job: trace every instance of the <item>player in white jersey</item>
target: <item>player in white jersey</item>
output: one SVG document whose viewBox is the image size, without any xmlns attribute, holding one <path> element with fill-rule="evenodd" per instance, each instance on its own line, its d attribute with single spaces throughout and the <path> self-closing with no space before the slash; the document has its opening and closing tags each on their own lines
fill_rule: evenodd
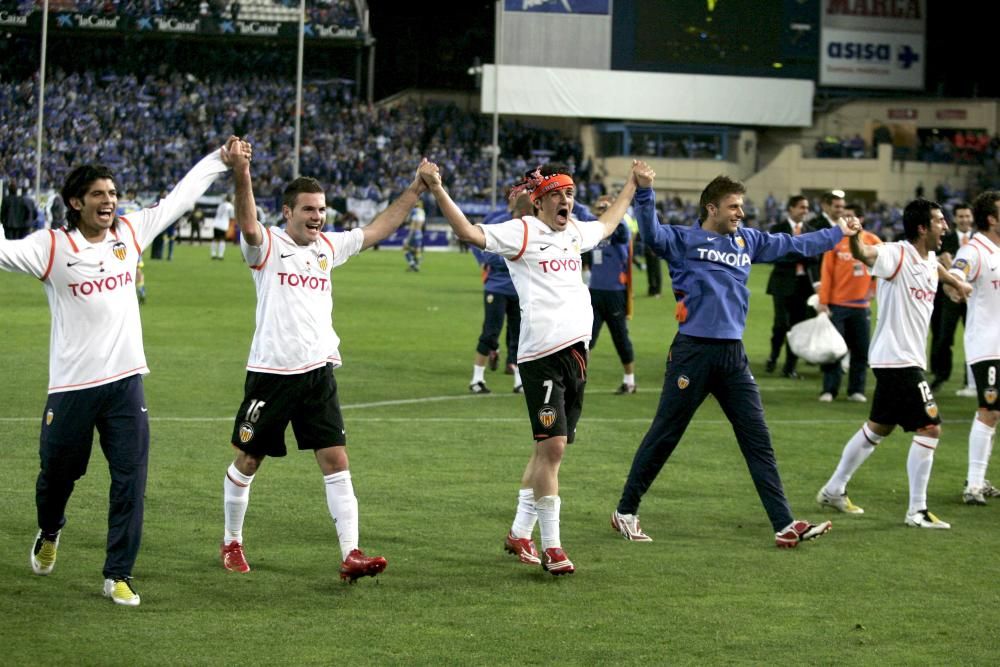
<svg viewBox="0 0 1000 667">
<path fill-rule="evenodd" d="M 219 204 L 213 218 L 213 238 L 210 245 L 211 259 L 223 260 L 226 247 L 226 236 L 229 230 L 231 221 L 235 216 L 234 206 L 231 202 L 231 197 L 227 194 Z"/>
<path fill-rule="evenodd" d="M 593 314 L 588 287 L 583 283 L 581 253 L 591 249 L 615 231 L 636 189 L 635 177 L 629 179 L 615 203 L 596 222 L 580 222 L 569 216 L 574 204 L 575 186 L 566 166 L 548 164 L 531 173 L 511 194 L 512 198 L 527 190 L 533 204 L 534 214 L 494 225 L 472 225 L 444 189 L 439 172 L 434 165 L 423 165 L 419 171 L 458 238 L 472 245 L 505 257 L 518 296 L 522 315 L 517 359 L 536 446 L 521 479 L 518 506 L 513 525 L 505 540 L 505 550 L 518 556 L 521 562 L 538 565 L 554 575 L 570 574 L 576 569 L 561 547 L 559 522 L 561 500 L 558 494 L 558 471 L 566 445 L 574 441 L 576 423 L 582 410 L 587 360 L 587 346 L 592 334 Z M 536 521 L 539 525 L 543 552 L 540 556 L 531 538 Z"/>
<path fill-rule="evenodd" d="M 139 307 L 134 286 L 136 269 L 144 247 L 192 206 L 218 176 L 228 169 L 229 153 L 225 147 L 202 159 L 158 205 L 121 216 L 116 213 L 118 197 L 112 172 L 107 167 L 87 165 L 76 168 L 68 176 L 60 194 L 67 205 L 67 226 L 59 230 L 41 230 L 20 241 L 0 242 L 0 268 L 30 274 L 42 281 L 51 308 L 51 324 L 48 397 L 40 435 L 40 470 L 35 487 L 39 531 L 31 548 L 30 561 L 34 573 L 47 576 L 54 569 L 61 530 L 66 523 L 65 510 L 76 481 L 85 474 L 92 447 L 94 429 L 98 431 L 111 476 L 106 558 L 103 569 L 105 594 L 118 604 L 136 606 L 141 602 L 130 581 L 141 538 L 149 440 L 148 419 L 141 377 L 149 372 L 144 356 Z M 234 137 L 226 145 L 235 146 Z"/>
<path fill-rule="evenodd" d="M 970 241 L 958 250 L 950 271 L 957 278 L 972 285 L 973 293 L 969 299 L 964 337 L 965 354 L 975 379 L 979 405 L 970 430 L 968 472 L 963 498 L 965 504 L 986 505 L 985 497 L 1000 496 L 1000 492 L 985 479 L 996 427 L 1000 414 L 1000 295 L 1000 191 L 986 191 L 979 195 L 973 205 L 975 232 Z"/>
<path fill-rule="evenodd" d="M 859 234 L 851 237 L 851 251 L 855 258 L 869 266 L 877 282 L 878 321 L 870 348 L 869 363 L 875 373 L 876 386 L 869 418 L 847 443 L 835 472 L 816 497 L 819 504 L 848 514 L 863 514 L 863 509 L 851 502 L 846 492 L 848 482 L 881 441 L 900 424 L 906 432 L 914 432 L 907 462 L 909 482 L 909 505 L 904 521 L 907 526 L 947 530 L 951 526 L 927 510 L 927 491 L 934 455 L 941 434 L 939 410 L 925 377 L 927 334 L 939 278 L 965 296 L 972 290 L 962 281 L 948 274 L 937 261 L 935 252 L 947 225 L 939 204 L 921 199 L 909 203 L 903 213 L 905 241 L 875 245 L 861 244 Z"/>
<path fill-rule="evenodd" d="M 235 212 L 242 233 L 241 247 L 257 288 L 256 328 L 248 361 L 244 400 L 237 414 L 231 440 L 238 452 L 224 479 L 225 531 L 220 555 L 225 569 L 236 572 L 250 572 L 243 548 L 243 527 L 251 483 L 266 456 L 285 456 L 284 432 L 291 421 L 299 450 L 313 450 L 323 476 L 328 509 L 335 524 L 341 551 L 340 578 L 352 580 L 381 573 L 387 565 L 385 558 L 366 556 L 358 547 L 358 507 L 349 470 L 344 426 L 332 369 L 340 366 L 339 339 L 333 329 L 331 270 L 395 232 L 425 189 L 419 177 L 368 226 L 341 233 L 323 233 L 326 205 L 324 192 L 317 180 L 300 176 L 284 188 L 282 212 L 286 229 L 265 228 L 258 224 L 247 152 L 234 150 Z"/>
</svg>

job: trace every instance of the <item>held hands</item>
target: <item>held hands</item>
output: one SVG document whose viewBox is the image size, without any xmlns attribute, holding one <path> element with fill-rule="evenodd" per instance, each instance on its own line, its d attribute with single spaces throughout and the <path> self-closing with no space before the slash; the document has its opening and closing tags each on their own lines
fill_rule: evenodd
<svg viewBox="0 0 1000 667">
<path fill-rule="evenodd" d="M 860 233 L 862 229 L 862 225 L 859 219 L 853 216 L 843 216 L 838 221 L 838 225 L 842 231 L 844 236 L 847 237 L 854 236 Z"/>
<path fill-rule="evenodd" d="M 652 168 L 645 162 L 638 160 L 633 160 L 632 175 L 637 186 L 644 188 L 652 187 L 653 181 L 656 175 Z"/>
<path fill-rule="evenodd" d="M 973 293 L 973 288 L 970 283 L 962 281 L 957 288 L 947 283 L 943 283 L 942 286 L 945 295 L 955 303 L 961 303 L 966 302 L 968 298 Z"/>
<path fill-rule="evenodd" d="M 434 191 L 443 187 L 439 167 L 434 163 L 424 159 L 418 168 L 417 175 L 419 179 L 427 190 Z"/>
<path fill-rule="evenodd" d="M 247 168 L 252 158 L 252 147 L 250 143 L 235 136 L 230 136 L 221 150 L 221 160 L 228 166 L 234 169 L 240 167 Z"/>
</svg>

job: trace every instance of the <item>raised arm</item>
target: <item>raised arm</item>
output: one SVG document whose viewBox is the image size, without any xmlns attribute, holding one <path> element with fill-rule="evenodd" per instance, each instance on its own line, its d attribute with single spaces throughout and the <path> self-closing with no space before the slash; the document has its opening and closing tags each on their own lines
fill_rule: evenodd
<svg viewBox="0 0 1000 667">
<path fill-rule="evenodd" d="M 612 234 L 619 225 L 625 215 L 637 189 L 637 172 L 642 172 L 644 178 L 648 175 L 648 184 L 641 187 L 651 187 L 652 179 L 655 175 L 645 162 L 634 161 L 631 176 L 626 183 L 617 197 L 608 208 L 598 219 L 604 228 L 603 238 L 606 238 Z"/>
<path fill-rule="evenodd" d="M 228 159 L 233 171 L 235 187 L 235 199 L 234 204 L 237 224 L 240 228 L 242 236 L 248 245 L 258 248 L 263 242 L 263 232 L 256 215 L 256 205 L 252 189 L 252 182 L 250 170 L 250 162 L 252 158 L 252 148 L 248 142 L 241 140 L 227 144 Z"/>
<path fill-rule="evenodd" d="M 850 218 L 841 218 L 840 223 L 842 227 L 845 223 L 853 230 L 853 234 L 849 238 L 850 249 L 853 257 L 867 265 L 870 269 L 874 264 L 878 256 L 878 252 L 876 246 L 864 244 L 862 240 L 860 221 L 852 217 Z M 845 236 L 849 234 L 845 230 Z"/>
<path fill-rule="evenodd" d="M 419 176 L 434 197 L 444 216 L 459 239 L 480 249 L 484 249 L 486 244 L 486 237 L 481 227 L 471 224 L 443 187 L 438 166 L 432 163 L 424 162 L 418 170 Z"/>
<path fill-rule="evenodd" d="M 396 231 L 407 218 L 410 212 L 416 204 L 420 195 L 427 189 L 420 175 L 420 169 L 429 162 L 424 158 L 421 162 L 414 179 L 401 195 L 384 210 L 367 226 L 363 228 L 364 241 L 362 247 L 362 251 L 382 241 Z"/>
</svg>

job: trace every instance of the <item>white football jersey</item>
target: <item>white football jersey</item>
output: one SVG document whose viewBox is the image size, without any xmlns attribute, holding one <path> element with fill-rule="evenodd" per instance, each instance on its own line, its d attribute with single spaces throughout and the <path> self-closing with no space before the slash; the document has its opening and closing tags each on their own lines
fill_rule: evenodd
<svg viewBox="0 0 1000 667">
<path fill-rule="evenodd" d="M 505 257 L 520 302 L 521 322 L 518 350 L 518 363 L 529 361 L 548 355 L 581 341 L 589 341 L 592 333 L 593 315 L 589 290 L 583 282 L 581 253 L 594 248 L 605 236 L 602 223 L 571 220 L 563 231 L 554 231 L 532 215 L 498 224 L 480 225 L 486 237 L 485 250 Z"/>
<path fill-rule="evenodd" d="M 950 271 L 969 282 L 975 288 L 969 298 L 964 337 L 966 361 L 971 364 L 990 359 L 1000 359 L 1000 248 L 983 234 L 975 234 L 970 241 L 959 249 Z"/>
<path fill-rule="evenodd" d="M 139 309 L 135 288 L 135 274 L 142 250 L 152 239 L 190 209 L 218 175 L 227 171 L 218 150 L 197 163 L 164 199 L 154 206 L 119 218 L 101 242 L 89 243 L 78 230 L 40 230 L 19 241 L 0 241 L 0 268 L 32 275 L 42 281 L 51 309 L 49 393 L 83 389 L 106 384 L 132 375 L 148 373 L 143 347 Z"/>
<path fill-rule="evenodd" d="M 361 251 L 364 240 L 363 230 L 359 228 L 349 232 L 321 233 L 320 239 L 306 246 L 297 245 L 283 229 L 264 228 L 262 245 L 250 246 L 241 236 L 241 247 L 254 279 L 257 293 L 256 326 L 247 367 L 249 371 L 284 375 L 301 374 L 331 362 L 335 368 L 340 366 L 339 338 L 333 329 L 332 316 L 333 305 L 331 271 Z"/>
<path fill-rule="evenodd" d="M 914 367 L 926 369 L 926 343 L 938 280 L 936 252 L 928 252 L 927 259 L 922 259 L 914 246 L 908 240 L 871 246 L 879 253 L 871 272 L 877 279 L 876 298 L 878 306 L 877 322 L 869 353 L 869 363 L 872 368 L 891 368 Z"/>
<path fill-rule="evenodd" d="M 233 204 L 224 200 L 218 204 L 215 214 L 213 218 L 213 228 L 218 230 L 227 231 L 230 225 L 230 220 L 235 217 L 235 208 Z"/>
</svg>

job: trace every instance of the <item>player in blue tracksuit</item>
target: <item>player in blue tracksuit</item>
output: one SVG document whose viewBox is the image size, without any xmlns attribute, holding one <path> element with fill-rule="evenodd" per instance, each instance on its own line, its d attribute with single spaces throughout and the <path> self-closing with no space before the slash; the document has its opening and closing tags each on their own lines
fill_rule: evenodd
<svg viewBox="0 0 1000 667">
<path fill-rule="evenodd" d="M 801 541 L 815 538 L 831 529 L 829 521 L 818 525 L 794 520 L 784 493 L 765 420 L 759 390 L 752 375 L 742 341 L 750 295 L 747 284 L 752 263 L 772 262 L 792 253 L 810 257 L 831 249 L 845 235 L 856 234 L 856 228 L 846 218 L 836 227 L 794 237 L 787 234 L 770 234 L 742 226 L 744 184 L 720 175 L 701 194 L 701 225 L 692 227 L 662 226 L 658 223 L 652 186 L 654 172 L 647 166 L 635 172 L 639 187 L 634 200 L 641 236 L 667 261 L 677 302 L 676 315 L 680 327 L 668 354 L 664 385 L 654 421 L 636 452 L 618 507 L 612 515 L 612 524 L 627 540 L 650 541 L 639 525 L 637 514 L 640 501 L 675 448 L 698 407 L 710 393 L 715 396 L 731 424 L 759 496 L 776 533 L 776 546 L 793 548 Z"/>
<path fill-rule="evenodd" d="M 499 338 L 506 316 L 507 322 L 506 345 L 507 349 L 506 366 L 509 371 L 515 374 L 514 391 L 519 391 L 521 383 L 516 372 L 516 356 L 519 337 L 520 317 L 519 301 L 504 258 L 498 255 L 473 248 L 473 254 L 483 270 L 484 308 L 484 318 L 481 334 L 478 340 L 470 389 L 474 393 L 490 393 L 485 383 L 484 371 L 488 362 L 492 370 L 497 369 Z M 515 201 L 510 209 L 505 207 L 488 214 L 482 224 L 495 224 L 528 214 L 527 210 L 521 211 Z"/>
<path fill-rule="evenodd" d="M 636 393 L 633 345 L 629 337 L 627 322 L 631 315 L 631 288 L 632 235 L 627 223 L 623 220 L 612 234 L 591 251 L 591 265 L 589 285 L 594 318 L 590 348 L 595 348 L 602 325 L 607 324 L 614 346 L 624 369 L 623 382 L 614 393 L 619 395 Z M 604 195 L 594 203 L 594 212 L 600 214 L 610 206 L 613 197 Z"/>
</svg>

